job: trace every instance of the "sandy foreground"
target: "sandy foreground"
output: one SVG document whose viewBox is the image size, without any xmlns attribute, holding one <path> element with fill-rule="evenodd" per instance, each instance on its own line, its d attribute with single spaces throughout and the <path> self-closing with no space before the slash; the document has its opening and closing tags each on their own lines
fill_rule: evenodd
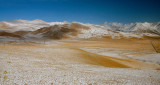
<svg viewBox="0 0 160 85">
<path fill-rule="evenodd" d="M 0 84 L 3 85 L 104 85 L 108 84 L 110 85 L 115 84 L 122 85 L 126 84 L 131 85 L 160 85 L 160 54 L 156 53 L 150 44 L 149 40 L 117 40 L 110 39 L 106 40 L 62 40 L 46 41 L 44 44 L 43 41 L 39 42 L 32 42 L 26 41 L 28 42 L 20 41 L 0 42 Z"/>
</svg>

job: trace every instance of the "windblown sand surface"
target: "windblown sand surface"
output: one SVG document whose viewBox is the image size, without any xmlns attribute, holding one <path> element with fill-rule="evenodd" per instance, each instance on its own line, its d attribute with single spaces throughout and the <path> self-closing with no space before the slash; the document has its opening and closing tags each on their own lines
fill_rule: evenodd
<svg viewBox="0 0 160 85">
<path fill-rule="evenodd" d="M 15 84 L 22 85 L 24 84 L 29 85 L 33 84 L 40 85 L 60 85 L 58 84 L 67 85 L 69 84 L 74 85 L 89 85 L 120 84 L 139 84 L 156 85 L 160 84 L 160 64 L 158 61 L 160 54 L 156 53 L 150 43 L 150 40 L 138 39 L 106 39 L 96 40 L 66 40 L 46 41 L 45 44 L 41 43 L 34 42 L 25 42 L 21 41 L 11 42 L 1 42 L 0 47 L 0 81 L 2 85 L 10 85 Z M 158 55 L 152 61 L 145 59 L 142 57 L 148 55 Z"/>
</svg>

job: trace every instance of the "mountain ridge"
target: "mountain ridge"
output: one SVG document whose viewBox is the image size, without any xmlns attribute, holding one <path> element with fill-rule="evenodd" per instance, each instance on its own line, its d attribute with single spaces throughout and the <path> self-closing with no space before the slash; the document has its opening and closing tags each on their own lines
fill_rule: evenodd
<svg viewBox="0 0 160 85">
<path fill-rule="evenodd" d="M 111 37 L 112 39 L 131 38 L 142 38 L 145 36 L 151 37 L 160 35 L 160 22 L 154 23 L 147 23 L 149 22 L 141 23 L 137 23 L 125 24 L 125 25 L 118 23 L 114 23 L 99 25 L 90 24 L 86 24 L 78 22 L 46 22 L 38 19 L 32 21 L 22 20 L 4 21 L 0 22 L 0 35 L 6 36 L 9 37 L 13 37 L 12 35 L 18 35 L 24 38 L 45 38 L 54 39 L 73 38 L 81 39 L 98 38 Z M 7 35 L 8 33 L 9 35 Z M 7 34 L 4 34 L 5 33 Z M 14 36 L 15 37 L 17 36 Z"/>
</svg>

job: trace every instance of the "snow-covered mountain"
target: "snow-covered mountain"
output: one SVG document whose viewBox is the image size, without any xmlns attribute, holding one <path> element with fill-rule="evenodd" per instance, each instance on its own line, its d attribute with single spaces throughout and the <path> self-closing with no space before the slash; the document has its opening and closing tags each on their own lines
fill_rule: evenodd
<svg viewBox="0 0 160 85">
<path fill-rule="evenodd" d="M 28 38 L 48 38 L 53 39 L 72 38 L 80 38 L 84 39 L 93 38 L 112 38 L 116 39 L 125 38 L 143 38 L 143 36 L 159 36 L 160 34 L 160 22 L 156 23 L 146 23 L 148 22 L 142 23 L 137 23 L 125 24 L 125 25 L 118 23 L 113 23 L 101 25 L 87 24 L 76 22 L 68 23 L 70 22 L 47 22 L 40 20 L 26 21 L 28 20 L 15 20 L 13 21 L 4 21 L 0 22 L 0 37 L 15 37 L 27 39 Z"/>
<path fill-rule="evenodd" d="M 62 24 L 64 22 L 52 22 L 50 23 L 37 19 L 32 21 L 22 20 L 18 20 L 8 21 L 4 21 L 0 22 L 0 30 L 9 31 L 13 32 L 17 31 L 21 31 L 19 30 L 24 31 L 34 31 L 40 28 L 44 27 L 48 27 L 52 25 L 58 24 Z"/>
<path fill-rule="evenodd" d="M 148 32 L 153 32 L 159 34 L 160 34 L 160 22 L 154 23 L 150 23 L 147 22 L 143 23 L 138 23 L 124 24 L 125 25 L 118 23 L 111 23 L 110 26 L 113 30 L 117 31 L 117 30 L 125 32 L 139 32 L 143 33 Z"/>
</svg>

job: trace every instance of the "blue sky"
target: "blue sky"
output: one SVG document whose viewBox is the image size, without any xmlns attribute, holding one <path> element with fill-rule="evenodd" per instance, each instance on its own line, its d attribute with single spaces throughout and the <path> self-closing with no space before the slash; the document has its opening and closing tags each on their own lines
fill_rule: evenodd
<svg viewBox="0 0 160 85">
<path fill-rule="evenodd" d="M 0 21 L 9 20 L 21 19 L 28 20 L 41 19 L 48 22 L 55 21 L 67 21 L 71 22 L 74 21 L 86 23 L 101 24 L 105 22 L 118 22 L 122 23 L 141 22 L 159 22 L 160 20 L 160 4 L 159 6 L 160 1 L 158 0 L 0 0 Z"/>
</svg>

